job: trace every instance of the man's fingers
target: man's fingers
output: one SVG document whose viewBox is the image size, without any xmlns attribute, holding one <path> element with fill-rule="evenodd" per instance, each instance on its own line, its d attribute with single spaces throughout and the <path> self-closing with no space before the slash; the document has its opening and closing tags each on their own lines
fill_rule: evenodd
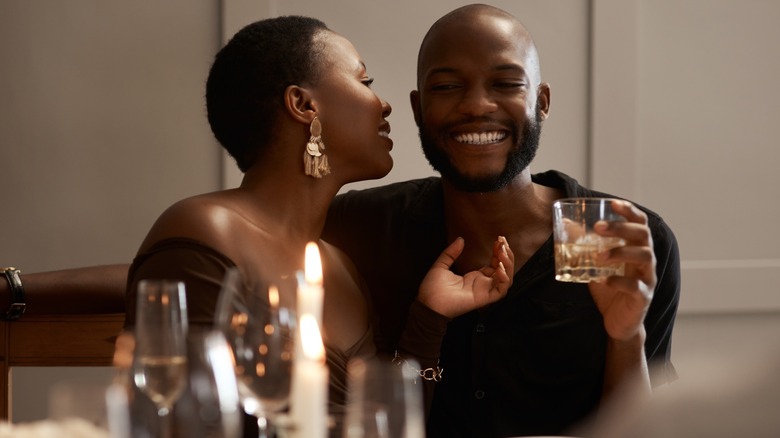
<svg viewBox="0 0 780 438">
<path fill-rule="evenodd" d="M 646 214 L 629 201 L 617 200 L 612 202 L 612 208 L 614 212 L 626 218 L 628 222 L 643 224 L 647 224 L 648 220 Z"/>
</svg>

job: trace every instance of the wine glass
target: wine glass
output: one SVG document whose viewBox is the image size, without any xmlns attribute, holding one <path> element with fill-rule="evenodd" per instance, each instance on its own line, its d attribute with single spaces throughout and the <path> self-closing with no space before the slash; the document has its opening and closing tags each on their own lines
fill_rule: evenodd
<svg viewBox="0 0 780 438">
<path fill-rule="evenodd" d="M 411 438 L 425 436 L 423 415 L 421 385 L 415 383 L 416 374 L 413 369 L 417 362 L 409 359 L 406 365 L 400 365 L 377 359 L 368 360 L 354 359 L 348 365 L 349 386 L 348 391 L 348 401 L 343 432 L 345 438 Z"/>
<path fill-rule="evenodd" d="M 294 311 L 279 304 L 280 287 L 291 287 L 290 282 L 281 282 L 277 285 L 267 285 L 260 282 L 248 284 L 236 268 L 230 268 L 226 274 L 217 307 L 215 324 L 224 335 L 232 351 L 236 378 L 242 406 L 245 412 L 258 418 L 259 437 L 266 437 L 273 433 L 275 416 L 288 407 L 291 384 L 297 322 Z"/>
<path fill-rule="evenodd" d="M 176 405 L 174 427 L 176 436 L 192 438 L 236 438 L 241 436 L 243 415 L 240 406 L 232 359 L 224 336 L 210 326 L 193 325 L 189 328 L 187 350 L 188 384 Z"/>
<path fill-rule="evenodd" d="M 160 436 L 166 437 L 171 435 L 171 409 L 187 386 L 187 364 L 186 343 L 187 321 L 185 287 L 183 282 L 168 280 L 143 280 L 138 284 L 137 307 L 135 329 L 135 347 L 133 363 L 133 378 L 135 385 L 155 404 L 161 427 Z"/>
</svg>

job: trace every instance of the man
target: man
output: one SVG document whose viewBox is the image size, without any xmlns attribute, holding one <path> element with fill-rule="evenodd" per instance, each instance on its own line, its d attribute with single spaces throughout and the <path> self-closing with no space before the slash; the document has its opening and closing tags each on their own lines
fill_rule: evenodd
<svg viewBox="0 0 780 438">
<path fill-rule="evenodd" d="M 422 43 L 418 60 L 418 90 L 411 92 L 411 101 L 426 157 L 442 177 L 410 181 L 343 195 L 332 204 L 324 237 L 346 251 L 368 283 L 377 315 L 376 336 L 379 349 L 389 355 L 413 351 L 424 367 L 422 380 L 433 389 L 428 426 L 428 437 L 549 435 L 563 433 L 578 424 L 625 385 L 644 393 L 651 391 L 649 364 L 658 364 L 657 380 L 661 383 L 675 378 L 670 361 L 672 328 L 679 298 L 679 257 L 675 236 L 655 213 L 626 202 L 615 207 L 629 221 L 600 232 L 624 238 L 628 246 L 610 251 L 608 258 L 626 263 L 626 275 L 587 285 L 554 281 L 551 206 L 555 199 L 573 196 L 610 196 L 586 189 L 567 176 L 555 171 L 532 175 L 529 167 L 537 148 L 542 124 L 550 109 L 550 86 L 542 82 L 536 49 L 530 35 L 516 19 L 502 10 L 483 5 L 469 5 L 447 14 L 432 26 Z M 513 285 L 503 300 L 462 315 L 442 297 L 427 297 L 425 306 L 417 297 L 425 291 L 424 277 L 440 252 L 457 237 L 464 237 L 466 246 L 451 268 L 459 274 L 486 265 L 496 236 L 505 236 L 515 260 Z"/>
<path fill-rule="evenodd" d="M 570 178 L 556 171 L 532 175 L 529 166 L 537 150 L 541 128 L 550 108 L 550 86 L 542 82 L 536 48 L 527 30 L 507 12 L 485 5 L 469 5 L 451 12 L 436 22 L 425 36 L 419 52 L 417 88 L 410 97 L 424 152 L 441 177 L 404 182 L 339 196 L 331 207 L 324 237 L 347 252 L 368 283 L 377 313 L 377 343 L 381 351 L 428 351 L 420 358 L 434 391 L 428 424 L 428 437 L 548 435 L 566 433 L 627 384 L 633 391 L 650 392 L 649 364 L 658 364 L 657 380 L 664 382 L 675 378 L 670 362 L 671 334 L 679 297 L 679 256 L 674 234 L 655 213 L 627 202 L 615 206 L 628 221 L 600 233 L 625 238 L 628 246 L 608 252 L 609 259 L 626 262 L 626 275 L 587 285 L 555 282 L 551 208 L 554 199 L 577 196 L 610 196 L 583 188 Z M 418 285 L 442 248 L 457 237 L 465 237 L 466 247 L 451 269 L 458 273 L 484 266 L 495 235 L 505 236 L 515 257 L 514 283 L 505 299 L 464 315 L 442 315 L 417 301 Z"/>
</svg>

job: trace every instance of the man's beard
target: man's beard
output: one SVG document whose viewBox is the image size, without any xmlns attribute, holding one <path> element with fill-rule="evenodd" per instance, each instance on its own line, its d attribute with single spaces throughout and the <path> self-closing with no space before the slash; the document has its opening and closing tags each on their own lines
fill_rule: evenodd
<svg viewBox="0 0 780 438">
<path fill-rule="evenodd" d="M 463 174 L 454 166 L 446 153 L 437 146 L 436 138 L 428 133 L 421 127 L 425 124 L 424 119 L 418 128 L 423 151 L 431 166 L 459 190 L 467 192 L 491 192 L 502 188 L 511 182 L 516 176 L 527 168 L 535 157 L 539 143 L 541 131 L 541 115 L 537 108 L 534 119 L 524 125 L 522 135 L 518 135 L 519 130 L 517 124 L 513 122 L 510 127 L 510 134 L 516 144 L 509 153 L 504 169 L 500 173 L 475 176 L 468 176 Z M 438 135 L 442 142 L 449 139 L 449 130 L 446 126 Z"/>
</svg>

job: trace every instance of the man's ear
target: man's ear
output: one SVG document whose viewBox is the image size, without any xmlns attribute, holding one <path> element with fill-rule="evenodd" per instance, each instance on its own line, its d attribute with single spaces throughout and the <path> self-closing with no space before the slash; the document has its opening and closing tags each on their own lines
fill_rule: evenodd
<svg viewBox="0 0 780 438">
<path fill-rule="evenodd" d="M 550 108 L 550 87 L 548 83 L 544 82 L 539 84 L 537 88 L 537 107 L 542 121 L 546 120 L 549 114 Z"/>
<path fill-rule="evenodd" d="M 415 122 L 418 127 L 421 125 L 422 115 L 421 117 L 420 98 L 420 94 L 418 90 L 414 90 L 410 92 L 410 101 L 414 117 Z"/>
<path fill-rule="evenodd" d="M 310 124 L 317 112 L 317 103 L 314 99 L 310 91 L 297 85 L 290 85 L 285 89 L 284 98 L 285 108 L 288 114 L 294 119 L 303 123 Z"/>
</svg>

